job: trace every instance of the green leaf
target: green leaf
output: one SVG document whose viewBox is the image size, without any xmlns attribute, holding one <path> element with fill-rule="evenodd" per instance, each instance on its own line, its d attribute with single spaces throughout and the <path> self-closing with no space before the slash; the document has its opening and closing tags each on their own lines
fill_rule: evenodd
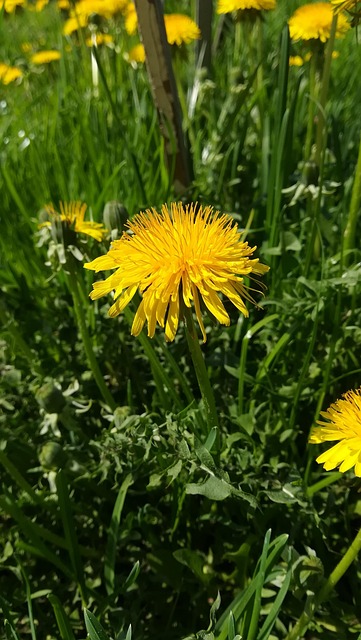
<svg viewBox="0 0 361 640">
<path fill-rule="evenodd" d="M 90 640 L 110 640 L 110 639 L 105 632 L 103 628 L 95 616 L 88 610 L 84 608 L 84 616 L 86 628 Z"/>
<path fill-rule="evenodd" d="M 61 640 L 75 640 L 74 634 L 73 634 L 70 623 L 68 619 L 61 603 L 59 599 L 53 594 L 49 594 L 48 598 L 53 608 L 55 614 L 56 620 L 60 634 Z"/>
<path fill-rule="evenodd" d="M 198 552 L 187 549 L 180 549 L 173 552 L 173 554 L 177 561 L 186 566 L 202 581 L 200 582 L 207 584 L 212 577 L 208 574 L 204 573 L 204 565 L 205 563 L 203 558 Z"/>
<path fill-rule="evenodd" d="M 206 497 L 211 500 L 220 501 L 225 499 L 229 497 L 232 493 L 232 487 L 227 483 L 225 481 L 214 476 L 210 476 L 204 483 L 199 484 L 191 483 L 186 485 L 186 493 L 193 495 L 202 495 Z"/>
</svg>

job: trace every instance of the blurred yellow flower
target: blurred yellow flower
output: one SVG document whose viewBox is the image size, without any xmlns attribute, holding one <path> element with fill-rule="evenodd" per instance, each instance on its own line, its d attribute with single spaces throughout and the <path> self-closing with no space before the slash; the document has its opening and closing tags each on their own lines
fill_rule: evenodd
<svg viewBox="0 0 361 640">
<path fill-rule="evenodd" d="M 57 212 L 51 204 L 44 207 L 50 219 L 48 221 L 41 223 L 41 227 L 47 226 L 50 227 L 53 219 L 63 222 L 77 233 L 81 233 L 90 236 L 99 242 L 103 239 L 107 232 L 103 224 L 84 220 L 85 213 L 87 208 L 86 204 L 79 201 L 59 202 L 60 213 Z"/>
<path fill-rule="evenodd" d="M 125 26 L 126 30 L 129 35 L 133 35 L 137 32 L 138 20 L 136 11 L 135 6 L 133 2 L 129 2 L 126 8 L 125 13 Z"/>
<path fill-rule="evenodd" d="M 69 18 L 64 24 L 63 31 L 63 35 L 69 35 L 75 31 L 76 31 L 87 26 L 88 24 L 88 20 L 87 16 L 83 16 L 79 15 L 81 16 L 73 17 Z"/>
<path fill-rule="evenodd" d="M 61 57 L 61 53 L 56 50 L 44 50 L 33 54 L 30 59 L 31 62 L 36 65 L 40 65 L 49 63 L 53 61 L 59 60 Z"/>
<path fill-rule="evenodd" d="M 110 18 L 117 13 L 122 12 L 125 10 L 129 0 L 79 0 L 74 6 L 71 12 L 71 17 L 82 16 L 89 18 L 93 14 L 99 15 L 106 18 Z"/>
<path fill-rule="evenodd" d="M 259 10 L 270 10 L 276 8 L 276 0 L 218 0 L 217 9 L 217 14 L 223 14 L 235 11 L 252 9 Z"/>
<path fill-rule="evenodd" d="M 201 33 L 197 25 L 189 16 L 182 14 L 164 14 L 165 29 L 168 43 L 172 45 L 174 44 L 179 46 L 183 44 L 183 43 L 188 44 L 192 41 L 201 37 Z M 125 27 L 128 34 L 132 35 L 136 32 L 138 24 L 137 14 L 135 8 L 134 3 L 130 2 L 126 8 L 125 17 Z"/>
<path fill-rule="evenodd" d="M 50 0 L 36 0 L 35 7 L 35 11 L 39 12 L 43 10 L 46 5 L 48 5 L 49 1 Z"/>
<path fill-rule="evenodd" d="M 22 7 L 26 6 L 26 0 L 0 0 L 0 12 L 3 8 L 7 13 L 13 13 L 16 9 L 18 7 Z"/>
<path fill-rule="evenodd" d="M 136 45 L 128 52 L 127 56 L 127 60 L 130 62 L 143 63 L 145 62 L 145 52 L 144 47 L 142 43 L 140 43 Z"/>
<path fill-rule="evenodd" d="M 184 206 L 180 203 L 172 203 L 169 211 L 167 205 L 163 205 L 160 214 L 154 209 L 139 213 L 127 225 L 131 234 L 124 232 L 120 239 L 113 242 L 109 252 L 84 266 L 97 272 L 102 270 L 117 269 L 106 280 L 95 282 L 90 297 L 94 300 L 114 291 L 114 303 L 109 310 L 109 315 L 114 318 L 123 311 L 138 290 L 143 296 L 134 318 L 131 333 L 136 336 L 142 331 L 144 324 L 148 322 L 148 336 L 153 338 L 157 324 L 164 328 L 166 340 L 174 340 L 183 306 L 194 307 L 205 343 L 206 334 L 202 318 L 200 297 L 206 307 L 221 324 L 230 325 L 230 318 L 218 294 L 226 296 L 245 317 L 249 315 L 244 299 L 254 303 L 242 276 L 250 277 L 252 273 L 260 277 L 268 271 L 268 267 L 251 258 L 256 248 L 243 241 L 237 225 L 230 216 L 214 212 L 212 207 L 198 207 L 194 204 Z"/>
<path fill-rule="evenodd" d="M 22 70 L 17 67 L 13 67 L 8 65 L 4 63 L 0 63 L 0 82 L 6 85 L 22 77 L 23 75 Z"/>
<path fill-rule="evenodd" d="M 200 30 L 196 23 L 189 17 L 183 14 L 165 14 L 164 17 L 165 27 L 168 43 L 172 45 L 175 44 L 179 46 L 183 44 L 183 43 L 188 44 L 194 40 L 198 39 L 202 36 Z"/>
<path fill-rule="evenodd" d="M 340 441 L 315 459 L 318 463 L 323 464 L 324 469 L 328 471 L 338 467 L 340 472 L 345 472 L 355 466 L 355 476 L 361 477 L 361 388 L 354 391 L 349 391 L 329 407 L 326 412 L 321 412 L 321 416 L 328 421 L 316 421 L 320 427 L 314 427 L 311 432 L 309 443 L 314 444 L 325 442 Z"/>
<path fill-rule="evenodd" d="M 315 2 L 317 3 L 307 4 L 302 6 L 297 9 L 288 21 L 290 33 L 292 40 L 307 40 L 318 39 L 322 42 L 326 42 L 330 35 L 333 16 L 332 5 L 328 2 Z M 336 33 L 337 38 L 342 37 L 350 29 L 350 25 L 345 15 L 340 13 L 338 19 Z"/>
<path fill-rule="evenodd" d="M 66 10 L 70 10 L 71 6 L 70 4 L 70 0 L 57 0 L 57 5 L 59 9 Z"/>
<path fill-rule="evenodd" d="M 96 33 L 86 39 L 86 46 L 91 47 L 95 44 L 96 44 L 96 46 L 104 45 L 113 43 L 114 39 L 112 35 L 108 34 L 100 33 Z"/>
<path fill-rule="evenodd" d="M 304 62 L 303 58 L 301 56 L 297 55 L 293 55 L 289 57 L 289 66 L 296 66 L 298 67 L 303 66 Z"/>
</svg>

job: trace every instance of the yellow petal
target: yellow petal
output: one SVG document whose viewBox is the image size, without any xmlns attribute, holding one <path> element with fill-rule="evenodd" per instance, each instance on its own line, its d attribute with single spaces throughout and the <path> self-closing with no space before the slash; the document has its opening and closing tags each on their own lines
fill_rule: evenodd
<svg viewBox="0 0 361 640">
<path fill-rule="evenodd" d="M 179 319 L 179 296 L 176 296 L 175 300 L 171 300 L 169 306 L 167 320 L 165 330 L 165 336 L 167 341 L 173 341 L 178 327 Z"/>
<path fill-rule="evenodd" d="M 134 296 L 136 292 L 138 287 L 137 285 L 133 285 L 125 290 L 123 293 L 110 308 L 108 313 L 110 317 L 115 317 L 121 313 L 131 300 Z"/>
<path fill-rule="evenodd" d="M 207 296 L 203 296 L 204 303 L 210 311 L 216 318 L 220 323 L 228 326 L 230 323 L 230 319 L 225 309 L 223 304 L 217 294 L 206 285 L 204 287 L 208 294 Z"/>
<path fill-rule="evenodd" d="M 134 336 L 138 336 L 142 330 L 146 320 L 146 316 L 144 310 L 144 300 L 142 300 L 140 304 L 134 317 L 134 318 L 131 330 L 131 334 Z"/>
<path fill-rule="evenodd" d="M 103 256 L 101 256 L 90 262 L 83 265 L 85 269 L 86 268 L 98 272 L 102 270 L 106 270 L 115 268 L 119 266 L 112 257 L 111 252 Z"/>
</svg>

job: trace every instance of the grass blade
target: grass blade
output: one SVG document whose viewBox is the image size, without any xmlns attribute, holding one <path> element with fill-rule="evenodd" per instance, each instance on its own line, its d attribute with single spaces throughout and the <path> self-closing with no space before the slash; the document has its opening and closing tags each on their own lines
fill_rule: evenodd
<svg viewBox="0 0 361 640">
<path fill-rule="evenodd" d="M 76 534 L 75 525 L 71 507 L 67 483 L 63 471 L 58 471 L 56 478 L 56 484 L 59 506 L 64 530 L 65 538 L 67 542 L 71 564 L 80 590 L 83 602 L 87 602 L 88 597 L 84 574 L 78 542 Z"/>
<path fill-rule="evenodd" d="M 49 594 L 48 598 L 53 608 L 55 615 L 58 627 L 60 634 L 61 640 L 75 640 L 75 637 L 72 631 L 70 624 L 63 607 L 59 599 L 53 594 Z"/>
<path fill-rule="evenodd" d="M 107 593 L 110 595 L 114 592 L 115 584 L 115 569 L 116 551 L 119 534 L 120 520 L 126 496 L 129 487 L 133 482 L 132 475 L 128 474 L 124 480 L 119 490 L 115 503 L 111 518 L 104 562 L 104 574 Z"/>
</svg>

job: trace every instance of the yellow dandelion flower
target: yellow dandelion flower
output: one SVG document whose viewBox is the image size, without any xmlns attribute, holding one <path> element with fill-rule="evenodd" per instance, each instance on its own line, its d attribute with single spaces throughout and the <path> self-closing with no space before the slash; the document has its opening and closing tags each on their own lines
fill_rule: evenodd
<svg viewBox="0 0 361 640">
<path fill-rule="evenodd" d="M 75 4 L 70 17 L 83 16 L 89 17 L 93 14 L 99 15 L 106 18 L 110 18 L 117 13 L 124 11 L 129 0 L 80 0 Z"/>
<path fill-rule="evenodd" d="M 130 2 L 127 6 L 125 12 L 125 29 L 129 35 L 133 35 L 137 32 L 138 20 L 137 15 L 134 3 Z"/>
<path fill-rule="evenodd" d="M 218 0 L 217 9 L 217 14 L 222 14 L 229 13 L 235 11 L 252 9 L 259 10 L 270 10 L 276 8 L 276 0 Z"/>
<path fill-rule="evenodd" d="M 88 17 L 84 15 L 80 15 L 75 17 L 71 17 L 65 21 L 63 28 L 63 35 L 67 36 L 78 30 L 87 26 L 88 24 Z"/>
<path fill-rule="evenodd" d="M 303 66 L 304 62 L 303 58 L 301 56 L 297 55 L 293 55 L 289 57 L 289 66 L 296 66 L 298 67 Z"/>
<path fill-rule="evenodd" d="M 355 466 L 355 476 L 361 477 L 361 388 L 354 391 L 349 391 L 329 407 L 326 412 L 321 412 L 321 416 L 325 418 L 328 422 L 320 421 L 316 422 L 321 427 L 314 427 L 311 433 L 309 441 L 312 445 L 324 442 L 340 441 L 315 459 L 318 463 L 323 464 L 324 469 L 328 471 L 338 467 L 340 472 L 345 472 Z"/>
<path fill-rule="evenodd" d="M 8 65 L 4 63 L 0 63 L 0 82 L 5 85 L 9 84 L 14 81 L 22 77 L 23 75 L 22 70 L 17 67 L 13 67 Z"/>
<path fill-rule="evenodd" d="M 110 44 L 114 42 L 114 38 L 110 34 L 98 33 L 97 33 L 92 36 L 88 37 L 85 42 L 86 42 L 86 46 L 91 47 L 95 44 L 97 46 Z"/>
<path fill-rule="evenodd" d="M 24 7 L 26 4 L 26 0 L 0 0 L 0 11 L 3 10 L 8 13 L 13 13 L 16 9 L 18 7 Z"/>
<path fill-rule="evenodd" d="M 201 313 L 200 297 L 207 308 L 221 324 L 230 325 L 230 318 L 218 294 L 224 294 L 246 318 L 248 313 L 244 300 L 254 302 L 242 276 L 263 275 L 268 271 L 268 267 L 251 258 L 256 248 L 243 241 L 232 218 L 213 211 L 212 207 L 202 207 L 192 204 L 185 207 L 180 203 L 172 203 L 170 213 L 166 204 L 159 213 L 154 209 L 139 213 L 127 224 L 131 234 L 124 232 L 120 239 L 113 242 L 109 252 L 84 266 L 97 272 L 102 270 L 117 269 L 114 273 L 105 280 L 93 283 L 92 299 L 98 299 L 114 290 L 114 303 L 109 310 L 109 315 L 113 318 L 123 311 L 138 290 L 143 296 L 134 318 L 131 333 L 136 336 L 142 331 L 144 324 L 148 322 L 148 336 L 153 338 L 157 322 L 165 331 L 166 341 L 174 340 L 183 303 L 189 309 L 193 304 L 205 343 L 206 335 Z"/>
<path fill-rule="evenodd" d="M 33 45 L 29 42 L 25 42 L 21 44 L 21 49 L 24 53 L 28 53 L 32 51 L 33 49 Z"/>
<path fill-rule="evenodd" d="M 54 219 L 63 222 L 77 233 L 81 233 L 90 236 L 99 242 L 103 239 L 107 232 L 103 225 L 104 224 L 84 220 L 85 213 L 87 208 L 86 204 L 79 201 L 71 201 L 67 203 L 60 202 L 59 205 L 60 213 L 57 212 L 52 205 L 48 205 L 44 208 L 49 216 L 50 220 L 43 223 L 39 226 L 51 226 L 51 220 Z"/>
<path fill-rule="evenodd" d="M 128 53 L 127 56 L 127 60 L 130 62 L 140 63 L 144 63 L 145 61 L 145 52 L 143 44 L 139 43 L 139 44 L 134 46 Z"/>
<path fill-rule="evenodd" d="M 290 33 L 292 40 L 309 40 L 318 39 L 322 42 L 326 42 L 330 35 L 333 16 L 333 12 L 331 4 L 327 2 L 315 2 L 315 3 L 303 5 L 297 9 L 288 21 Z M 340 13 L 337 24 L 336 33 L 337 38 L 342 37 L 350 29 L 350 25 L 345 15 Z"/>
<path fill-rule="evenodd" d="M 180 14 L 165 14 L 164 17 L 165 27 L 168 43 L 172 45 L 174 44 L 179 46 L 183 44 L 188 44 L 194 40 L 199 39 L 201 35 L 200 29 L 192 19 L 186 15 Z"/>
<path fill-rule="evenodd" d="M 44 7 L 48 5 L 49 1 L 50 0 L 36 0 L 35 7 L 35 11 L 37 12 L 41 12 L 44 8 Z"/>
<path fill-rule="evenodd" d="M 38 65 L 47 64 L 53 61 L 58 61 L 61 57 L 61 53 L 56 50 L 44 50 L 33 54 L 30 59 L 33 64 Z"/>
<path fill-rule="evenodd" d="M 57 0 L 57 5 L 59 9 L 64 10 L 70 10 L 71 6 L 70 4 L 70 0 Z"/>
</svg>

